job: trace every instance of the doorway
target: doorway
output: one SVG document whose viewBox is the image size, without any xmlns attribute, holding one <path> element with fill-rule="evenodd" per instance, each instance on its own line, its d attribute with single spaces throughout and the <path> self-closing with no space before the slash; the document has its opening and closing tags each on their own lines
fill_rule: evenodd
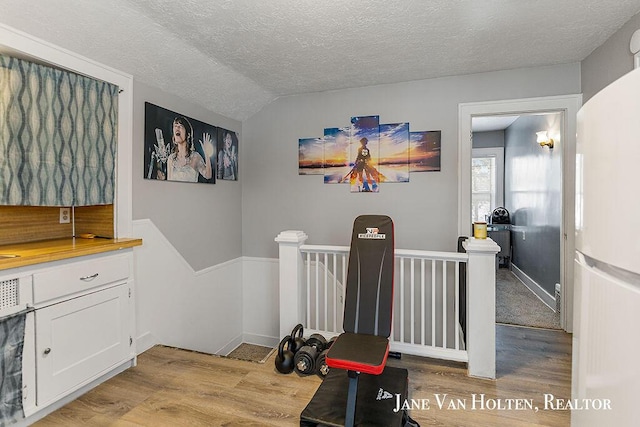
<svg viewBox="0 0 640 427">
<path fill-rule="evenodd" d="M 459 211 L 458 231 L 460 235 L 467 235 L 471 223 L 472 207 L 471 165 L 472 161 L 472 123 L 474 118 L 530 115 L 548 113 L 559 113 L 563 120 L 554 150 L 560 158 L 561 172 L 559 187 L 561 201 L 560 212 L 560 238 L 559 252 L 560 262 L 561 312 L 560 323 L 562 328 L 568 332 L 572 331 L 573 305 L 573 256 L 575 248 L 574 241 L 574 205 L 575 201 L 574 188 L 576 115 L 581 103 L 581 95 L 564 96 L 463 104 L 459 105 L 459 162 L 458 166 L 459 182 Z"/>
<path fill-rule="evenodd" d="M 560 329 L 559 308 L 555 298 L 555 286 L 560 283 L 560 246 L 562 165 L 561 150 L 538 144 L 536 132 L 543 131 L 560 144 L 563 125 L 563 115 L 560 111 L 506 116 L 485 116 L 472 118 L 472 220 L 488 222 L 488 236 L 502 248 L 497 254 L 496 287 L 496 322 L 501 323 L 550 329 Z"/>
</svg>

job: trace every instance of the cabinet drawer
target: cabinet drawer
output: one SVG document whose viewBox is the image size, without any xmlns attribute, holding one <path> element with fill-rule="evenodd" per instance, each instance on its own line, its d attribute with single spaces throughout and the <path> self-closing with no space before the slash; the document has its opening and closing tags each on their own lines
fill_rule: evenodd
<svg viewBox="0 0 640 427">
<path fill-rule="evenodd" d="M 36 304 L 81 292 L 103 285 L 129 278 L 129 262 L 127 256 L 111 256 L 97 259 L 85 260 L 39 272 L 33 274 L 34 301 Z"/>
</svg>

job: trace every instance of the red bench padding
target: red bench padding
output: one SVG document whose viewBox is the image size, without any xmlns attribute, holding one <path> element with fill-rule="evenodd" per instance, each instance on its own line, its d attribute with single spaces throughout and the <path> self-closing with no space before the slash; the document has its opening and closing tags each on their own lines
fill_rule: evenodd
<svg viewBox="0 0 640 427">
<path fill-rule="evenodd" d="M 353 371 L 375 375 L 379 375 L 384 369 L 389 351 L 389 343 L 388 338 L 374 335 L 347 333 L 342 333 L 333 344 L 326 356 L 326 362 L 329 367 Z"/>
</svg>

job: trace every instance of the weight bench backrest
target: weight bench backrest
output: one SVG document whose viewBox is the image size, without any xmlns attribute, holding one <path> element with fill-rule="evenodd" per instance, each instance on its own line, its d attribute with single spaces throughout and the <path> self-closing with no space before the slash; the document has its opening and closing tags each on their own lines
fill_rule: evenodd
<svg viewBox="0 0 640 427">
<path fill-rule="evenodd" d="M 353 229 L 349 257 L 345 303 L 344 320 L 343 324 L 345 332 L 365 334 L 389 337 L 391 329 L 393 298 L 394 258 L 394 236 L 393 223 L 390 217 L 382 215 L 362 215 L 355 219 Z"/>
</svg>

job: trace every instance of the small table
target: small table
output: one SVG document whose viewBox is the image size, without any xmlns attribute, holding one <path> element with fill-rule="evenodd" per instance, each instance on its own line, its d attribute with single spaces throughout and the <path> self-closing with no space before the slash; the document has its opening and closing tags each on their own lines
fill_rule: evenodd
<svg viewBox="0 0 640 427">
<path fill-rule="evenodd" d="M 495 241 L 499 245 L 501 249 L 496 256 L 496 269 L 501 266 L 510 267 L 511 251 L 511 224 L 490 224 L 487 228 L 488 237 Z"/>
</svg>

